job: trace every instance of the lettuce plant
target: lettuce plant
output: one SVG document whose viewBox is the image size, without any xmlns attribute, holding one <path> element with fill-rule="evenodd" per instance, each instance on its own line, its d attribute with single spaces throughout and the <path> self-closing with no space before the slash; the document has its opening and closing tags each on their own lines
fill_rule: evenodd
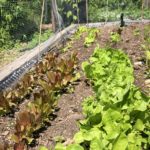
<svg viewBox="0 0 150 150">
<path fill-rule="evenodd" d="M 129 59 L 121 50 L 111 49 L 100 49 L 98 46 L 90 59 L 82 64 L 82 67 L 87 77 L 92 83 L 95 95 L 87 98 L 83 101 L 83 112 L 85 116 L 85 119 L 80 121 L 80 131 L 74 135 L 74 145 L 82 146 L 81 147 L 86 150 L 121 150 L 140 150 L 146 150 L 150 148 L 150 110 L 149 112 L 150 104 L 150 98 L 140 91 L 134 84 L 133 68 L 131 63 Z M 67 150 L 68 146 L 66 147 L 62 145 L 58 144 L 56 147 L 60 146 L 60 149 Z"/>
<path fill-rule="evenodd" d="M 93 29 L 89 29 L 88 34 L 89 35 L 85 38 L 84 45 L 86 47 L 92 46 L 90 45 L 95 42 L 96 38 L 98 35 L 100 31 L 101 30 L 99 30 L 95 28 L 91 28 Z"/>
<path fill-rule="evenodd" d="M 65 58 L 59 58 L 55 57 L 55 58 L 51 55 L 47 55 L 45 60 L 44 61 L 39 63 L 35 70 L 36 73 L 33 74 L 34 81 L 33 85 L 37 87 L 35 91 L 35 89 L 33 89 L 32 96 L 32 101 L 27 104 L 25 111 L 20 112 L 17 117 L 15 128 L 15 131 L 12 137 L 12 139 L 15 143 L 15 147 L 17 148 L 21 146 L 20 150 L 24 150 L 22 149 L 28 144 L 32 143 L 33 139 L 33 133 L 42 127 L 45 126 L 45 122 L 49 122 L 50 116 L 53 112 L 57 103 L 58 95 L 62 89 L 66 87 L 69 83 L 74 81 L 74 78 L 76 78 L 75 70 L 77 66 L 77 53 L 76 55 L 75 53 L 70 56 L 64 59 Z M 52 66 L 50 65 L 46 62 L 52 63 L 54 65 Z"/>
</svg>

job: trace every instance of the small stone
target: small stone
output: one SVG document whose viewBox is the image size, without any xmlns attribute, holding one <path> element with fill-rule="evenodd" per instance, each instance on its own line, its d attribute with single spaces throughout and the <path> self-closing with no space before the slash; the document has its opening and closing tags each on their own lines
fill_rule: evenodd
<svg viewBox="0 0 150 150">
<path fill-rule="evenodd" d="M 72 114 L 73 112 L 73 110 L 69 110 L 69 113 Z"/>
<path fill-rule="evenodd" d="M 143 64 L 143 62 L 141 61 L 137 61 L 139 62 L 135 62 L 134 65 L 137 66 L 142 66 Z"/>
<path fill-rule="evenodd" d="M 71 119 L 78 121 L 79 120 L 83 119 L 83 118 L 82 114 L 76 114 L 78 113 L 74 114 L 71 116 Z"/>
<path fill-rule="evenodd" d="M 1 134 L 4 136 L 5 136 L 9 134 L 9 131 L 6 131 Z"/>
<path fill-rule="evenodd" d="M 139 68 L 143 66 L 143 62 L 141 61 L 137 62 L 135 62 L 134 65 L 134 69 L 139 70 L 137 69 L 141 69 Z"/>
<path fill-rule="evenodd" d="M 145 80 L 145 84 L 149 89 L 150 87 L 150 79 L 146 79 L 148 80 Z"/>
<path fill-rule="evenodd" d="M 129 42 L 131 40 L 129 39 L 125 39 L 125 42 Z"/>
<path fill-rule="evenodd" d="M 73 143 L 75 141 L 72 139 L 67 139 L 64 143 L 65 146 Z"/>
<path fill-rule="evenodd" d="M 61 118 L 58 118 L 58 121 L 63 121 L 65 119 Z"/>
<path fill-rule="evenodd" d="M 146 81 L 145 79 L 145 83 L 146 85 L 150 84 L 150 79 L 147 79 Z"/>
</svg>

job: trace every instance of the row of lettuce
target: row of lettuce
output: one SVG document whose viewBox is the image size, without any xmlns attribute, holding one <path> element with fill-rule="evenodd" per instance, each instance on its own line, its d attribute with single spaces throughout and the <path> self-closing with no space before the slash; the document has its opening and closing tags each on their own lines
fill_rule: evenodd
<svg viewBox="0 0 150 150">
<path fill-rule="evenodd" d="M 12 88 L 6 91 L 0 93 L 0 117 L 5 115 L 14 113 L 17 108 L 18 110 L 18 104 L 23 102 L 26 99 L 30 99 L 30 102 L 27 103 L 23 110 L 18 113 L 16 119 L 14 133 L 11 137 L 11 139 L 15 144 L 10 145 L 4 142 L 0 142 L 0 149 L 9 149 L 7 148 L 22 149 L 20 150 L 26 149 L 28 145 L 34 143 L 34 133 L 40 129 L 45 126 L 45 123 L 49 123 L 50 119 L 50 115 L 54 112 L 57 105 L 58 96 L 64 91 L 69 90 L 71 83 L 78 79 L 80 75 L 76 72 L 77 66 L 77 53 L 73 53 L 65 58 L 62 58 L 61 55 L 54 53 L 49 53 L 45 55 L 42 61 L 38 63 L 38 65 L 29 72 L 25 74 L 17 84 Z M 78 39 L 82 33 L 89 30 L 91 35 L 87 39 L 86 45 L 91 45 L 94 41 L 98 30 L 94 29 L 89 29 L 83 26 L 76 34 L 74 38 Z M 93 39 L 89 41 L 88 39 Z"/>
<path fill-rule="evenodd" d="M 83 114 L 86 116 L 85 119 L 79 122 L 80 130 L 74 137 L 74 143 L 66 147 L 59 143 L 56 145 L 55 150 L 114 150 L 146 150 L 150 149 L 150 110 L 150 98 L 140 91 L 134 84 L 133 67 L 129 59 L 121 50 L 111 49 L 101 49 L 97 47 L 94 52 L 90 59 L 82 64 L 82 67 L 88 79 L 91 81 L 95 95 L 89 97 L 84 100 L 83 105 Z"/>
<path fill-rule="evenodd" d="M 18 103 L 24 101 L 28 96 L 30 101 L 26 104 L 22 110 L 18 112 L 16 119 L 14 133 L 11 137 L 14 144 L 8 144 L 0 141 L 0 149 L 7 149 L 11 148 L 17 150 L 22 150 L 26 149 L 28 144 L 31 144 L 34 140 L 33 132 L 34 133 L 43 127 L 45 127 L 45 123 L 49 123 L 51 116 L 50 115 L 54 112 L 57 105 L 59 95 L 66 90 L 69 90 L 69 84 L 71 87 L 71 83 L 77 79 L 76 69 L 77 65 L 77 54 L 73 53 L 65 58 L 55 53 L 48 53 L 38 65 L 32 70 L 24 76 L 12 90 L 6 91 L 1 93 L 0 96 L 1 103 L 0 104 L 0 114 L 3 115 L 8 113 L 12 113 L 13 110 L 19 106 Z"/>
</svg>

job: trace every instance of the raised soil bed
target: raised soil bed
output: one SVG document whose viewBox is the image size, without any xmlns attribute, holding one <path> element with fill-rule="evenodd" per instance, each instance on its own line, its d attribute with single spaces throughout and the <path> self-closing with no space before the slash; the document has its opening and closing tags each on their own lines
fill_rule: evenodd
<svg viewBox="0 0 150 150">
<path fill-rule="evenodd" d="M 122 49 L 129 57 L 134 67 L 135 85 L 137 85 L 142 91 L 148 95 L 150 91 L 149 87 L 146 83 L 147 78 L 146 73 L 148 69 L 145 63 L 145 53 L 141 46 L 144 42 L 144 38 L 143 31 L 145 26 L 150 26 L 149 22 L 146 24 L 140 23 L 134 23 L 122 28 L 121 35 L 121 40 L 115 43 L 111 42 L 110 35 L 115 32 L 120 32 L 117 25 L 99 27 L 101 33 L 97 37 L 94 43 L 90 46 L 88 48 L 83 45 L 87 33 L 82 34 L 79 39 L 73 41 L 70 48 L 68 48 L 66 52 L 62 53 L 64 57 L 68 55 L 72 52 L 76 52 L 79 60 L 78 66 L 78 70 L 81 74 L 81 78 L 76 83 L 74 86 L 74 91 L 71 93 L 63 93 L 58 102 L 58 111 L 53 114 L 55 117 L 51 122 L 43 131 L 39 131 L 38 136 L 36 135 L 34 144 L 30 145 L 28 149 L 33 150 L 37 150 L 40 145 L 44 145 L 47 147 L 54 147 L 56 139 L 62 137 L 65 143 L 68 144 L 72 142 L 72 139 L 75 133 L 79 130 L 77 121 L 83 119 L 81 104 L 84 99 L 85 98 L 93 94 L 93 91 L 84 74 L 81 68 L 81 64 L 91 56 L 97 44 L 103 48 L 110 46 L 116 49 Z M 8 115 L 0 117 L 0 141 L 7 140 L 9 143 L 10 139 L 10 135 L 13 133 L 14 129 L 15 118 L 18 112 L 17 111 L 13 118 Z M 22 108 L 25 103 L 30 100 L 25 100 L 24 102 L 19 104 L 18 111 Z M 138 34 L 134 33 L 138 30 Z M 61 52 L 62 47 L 59 51 Z"/>
</svg>

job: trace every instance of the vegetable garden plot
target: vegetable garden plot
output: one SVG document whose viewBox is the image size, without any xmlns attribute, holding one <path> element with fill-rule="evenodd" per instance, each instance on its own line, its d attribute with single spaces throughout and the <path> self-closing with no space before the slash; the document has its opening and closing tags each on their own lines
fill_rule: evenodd
<svg viewBox="0 0 150 150">
<path fill-rule="evenodd" d="M 78 78 L 79 81 L 74 85 L 75 89 L 72 93 L 67 93 L 62 96 L 58 102 L 59 111 L 55 112 L 56 118 L 52 121 L 50 126 L 36 139 L 38 145 L 34 148 L 28 147 L 28 149 L 38 149 L 40 145 L 43 145 L 49 147 L 56 145 L 56 141 L 60 141 L 64 144 L 71 145 L 66 148 L 69 149 L 112 149 L 118 149 L 120 142 L 124 150 L 125 149 L 145 149 L 149 148 L 149 109 L 149 98 L 143 93 L 148 93 L 149 89 L 148 88 L 149 84 L 147 84 L 149 77 L 148 73 L 149 61 L 148 57 L 146 57 L 149 50 L 149 46 L 147 38 L 150 32 L 149 25 L 140 24 L 136 25 L 132 25 L 124 28 L 119 28 L 115 26 L 109 27 L 102 27 L 99 29 L 88 29 L 84 27 L 80 27 L 75 35 L 70 40 L 62 50 L 65 58 L 72 58 L 63 61 L 66 66 L 70 65 L 73 67 L 63 67 L 63 68 L 72 69 L 69 71 L 61 72 L 61 66 L 57 68 L 57 64 L 52 70 L 56 73 L 51 74 L 50 79 L 54 77 L 60 77 L 59 83 L 51 83 L 56 80 L 50 80 L 51 84 L 61 85 L 61 89 L 57 86 L 53 86 L 49 90 L 47 85 L 49 78 L 48 73 L 46 76 L 42 74 L 51 70 L 46 62 L 55 59 L 56 55 L 47 55 L 45 61 L 37 66 L 33 77 L 37 82 L 29 83 L 33 87 L 28 89 L 23 95 L 29 94 L 26 92 L 33 93 L 31 97 L 31 102 L 29 102 L 27 111 L 18 113 L 16 123 L 16 128 L 13 135 L 16 143 L 14 147 L 22 147 L 26 143 L 32 143 L 33 134 L 32 133 L 39 128 L 39 122 L 44 126 L 45 121 L 48 122 L 50 112 L 45 112 L 40 108 L 47 108 L 51 111 L 46 103 L 50 104 L 50 108 L 54 109 L 56 105 L 54 102 L 60 92 L 64 92 L 64 86 L 67 91 L 67 83 Z M 74 125 L 76 120 L 82 119 L 80 104 L 83 99 L 91 95 L 91 97 L 83 101 L 83 111 L 86 119 L 80 122 L 80 131 L 77 132 L 78 128 Z M 10 109 L 1 109 L 1 112 L 9 111 L 14 109 L 15 103 L 10 101 L 13 107 L 9 106 Z M 50 90 L 55 92 L 50 92 L 50 96 L 56 95 L 49 102 L 50 99 L 45 99 Z M 35 118 L 40 121 L 32 125 L 30 117 Z M 58 143 L 55 149 L 65 149 L 62 144 Z M 71 52 L 77 52 L 78 64 L 76 61 L 76 55 L 69 56 Z M 23 116 L 23 120 L 26 115 L 27 120 L 23 121 L 23 126 L 19 121 Z M 87 80 L 82 71 L 81 64 L 86 75 L 91 80 Z M 42 65 L 42 69 L 36 69 L 44 63 L 46 66 L 46 71 Z M 81 77 L 74 72 L 76 67 L 77 67 Z M 90 62 L 83 63 L 83 61 L 87 61 L 91 54 Z M 121 49 L 130 57 L 128 58 L 122 51 L 117 49 Z M 93 95 L 91 87 L 93 87 L 94 94 Z M 43 96 L 43 88 L 46 93 Z M 41 112 L 43 116 L 41 119 L 40 114 Z M 3 134 L 5 138 L 9 136 Z M 68 119 L 72 118 L 73 122 Z M 72 140 L 75 133 L 74 141 Z M 142 90 L 139 90 L 136 86 L 137 86 Z M 9 105 L 9 101 L 5 103 Z M 16 139 L 16 135 L 20 137 Z M 61 77 L 60 73 L 64 74 Z M 134 76 L 135 78 L 135 87 L 134 82 Z M 135 75 L 133 76 L 133 70 Z M 73 63 L 71 63 L 73 58 Z M 42 105 L 42 107 L 37 107 Z"/>
</svg>

